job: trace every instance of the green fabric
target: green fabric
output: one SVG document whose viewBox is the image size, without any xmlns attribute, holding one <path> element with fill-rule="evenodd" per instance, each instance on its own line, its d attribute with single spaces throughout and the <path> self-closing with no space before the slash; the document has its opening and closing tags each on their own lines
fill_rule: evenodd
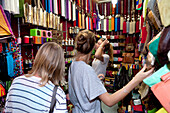
<svg viewBox="0 0 170 113">
<path fill-rule="evenodd" d="M 159 61 L 157 55 L 158 47 L 160 39 L 160 35 L 159 38 L 155 39 L 149 46 L 149 49 L 152 54 L 155 58 L 158 63 L 159 63 Z"/>
<path fill-rule="evenodd" d="M 161 82 L 161 76 L 169 72 L 170 72 L 170 71 L 167 66 L 167 64 L 165 64 L 165 65 L 154 73 L 150 76 L 144 79 L 143 82 L 149 86 L 150 87 L 154 86 L 153 85 L 158 83 Z"/>
<path fill-rule="evenodd" d="M 14 17 L 23 17 L 24 15 L 24 0 L 19 0 L 19 8 L 20 14 L 15 15 Z"/>
<path fill-rule="evenodd" d="M 148 113 L 154 113 L 158 110 L 155 108 L 151 110 L 148 110 Z"/>
<path fill-rule="evenodd" d="M 110 3 L 110 15 L 112 15 L 112 3 Z"/>
<path fill-rule="evenodd" d="M 109 31 L 111 31 L 111 19 L 109 19 Z"/>
</svg>

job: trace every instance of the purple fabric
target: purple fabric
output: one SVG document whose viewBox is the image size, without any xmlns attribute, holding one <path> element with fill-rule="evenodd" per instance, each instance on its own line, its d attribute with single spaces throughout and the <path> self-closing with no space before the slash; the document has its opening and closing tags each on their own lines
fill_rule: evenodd
<svg viewBox="0 0 170 113">
<path fill-rule="evenodd" d="M 107 3 L 107 16 L 111 15 L 110 14 L 110 3 Z"/>
<path fill-rule="evenodd" d="M 118 17 L 117 20 L 117 30 L 120 31 L 120 17 Z"/>
<path fill-rule="evenodd" d="M 106 29 L 108 32 L 109 28 L 109 19 L 107 19 L 106 22 Z"/>
<path fill-rule="evenodd" d="M 68 8 L 69 3 L 68 0 L 66 0 L 66 19 L 69 19 L 69 6 Z"/>
</svg>

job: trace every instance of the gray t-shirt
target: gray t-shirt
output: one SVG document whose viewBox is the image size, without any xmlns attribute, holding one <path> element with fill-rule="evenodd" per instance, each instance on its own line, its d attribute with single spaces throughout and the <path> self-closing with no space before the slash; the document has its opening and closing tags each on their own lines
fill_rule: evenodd
<svg viewBox="0 0 170 113">
<path fill-rule="evenodd" d="M 97 76 L 95 72 L 91 66 L 82 61 L 75 61 L 71 64 L 70 68 L 71 67 L 69 71 L 69 76 L 68 80 L 69 88 L 69 93 L 70 101 L 74 104 L 73 113 L 99 113 L 101 112 L 101 108 L 99 99 L 97 97 L 102 94 L 106 92 L 107 92 L 105 88 L 100 80 Z"/>
<path fill-rule="evenodd" d="M 92 63 L 92 66 L 95 71 L 97 75 L 102 74 L 105 76 L 106 74 L 106 70 L 109 60 L 110 56 L 109 58 L 109 55 L 105 54 L 103 54 L 104 61 L 103 62 L 95 58 Z"/>
</svg>

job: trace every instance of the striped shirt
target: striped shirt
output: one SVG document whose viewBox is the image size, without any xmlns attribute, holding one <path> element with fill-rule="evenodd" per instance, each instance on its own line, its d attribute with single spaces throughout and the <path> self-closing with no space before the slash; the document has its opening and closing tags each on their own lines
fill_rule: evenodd
<svg viewBox="0 0 170 113">
<path fill-rule="evenodd" d="M 22 76 L 15 78 L 8 92 L 6 100 L 5 108 L 5 112 L 20 113 L 48 113 L 50 109 L 50 107 L 53 91 L 54 85 L 50 80 L 45 86 L 41 87 L 39 86 L 41 78 L 35 77 L 36 76 L 29 77 Z M 66 98 L 66 96 L 64 92 L 61 88 L 62 87 L 58 87 L 56 95 L 56 105 L 54 109 L 54 113 L 67 113 Z"/>
</svg>

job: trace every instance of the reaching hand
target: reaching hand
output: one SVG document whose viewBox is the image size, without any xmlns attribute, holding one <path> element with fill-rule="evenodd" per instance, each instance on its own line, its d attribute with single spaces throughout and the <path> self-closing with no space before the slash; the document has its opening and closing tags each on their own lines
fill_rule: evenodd
<svg viewBox="0 0 170 113">
<path fill-rule="evenodd" d="M 153 68 L 146 72 L 144 72 L 146 69 L 146 63 L 143 68 L 138 72 L 134 78 L 135 79 L 140 82 L 144 81 L 142 80 L 144 79 L 152 74 L 154 70 L 154 68 Z"/>
<path fill-rule="evenodd" d="M 103 74 L 99 74 L 97 77 L 101 80 L 105 80 L 103 79 L 105 78 Z"/>
<path fill-rule="evenodd" d="M 103 46 L 103 47 L 109 43 L 109 41 L 107 39 L 103 41 L 101 45 Z"/>
</svg>

